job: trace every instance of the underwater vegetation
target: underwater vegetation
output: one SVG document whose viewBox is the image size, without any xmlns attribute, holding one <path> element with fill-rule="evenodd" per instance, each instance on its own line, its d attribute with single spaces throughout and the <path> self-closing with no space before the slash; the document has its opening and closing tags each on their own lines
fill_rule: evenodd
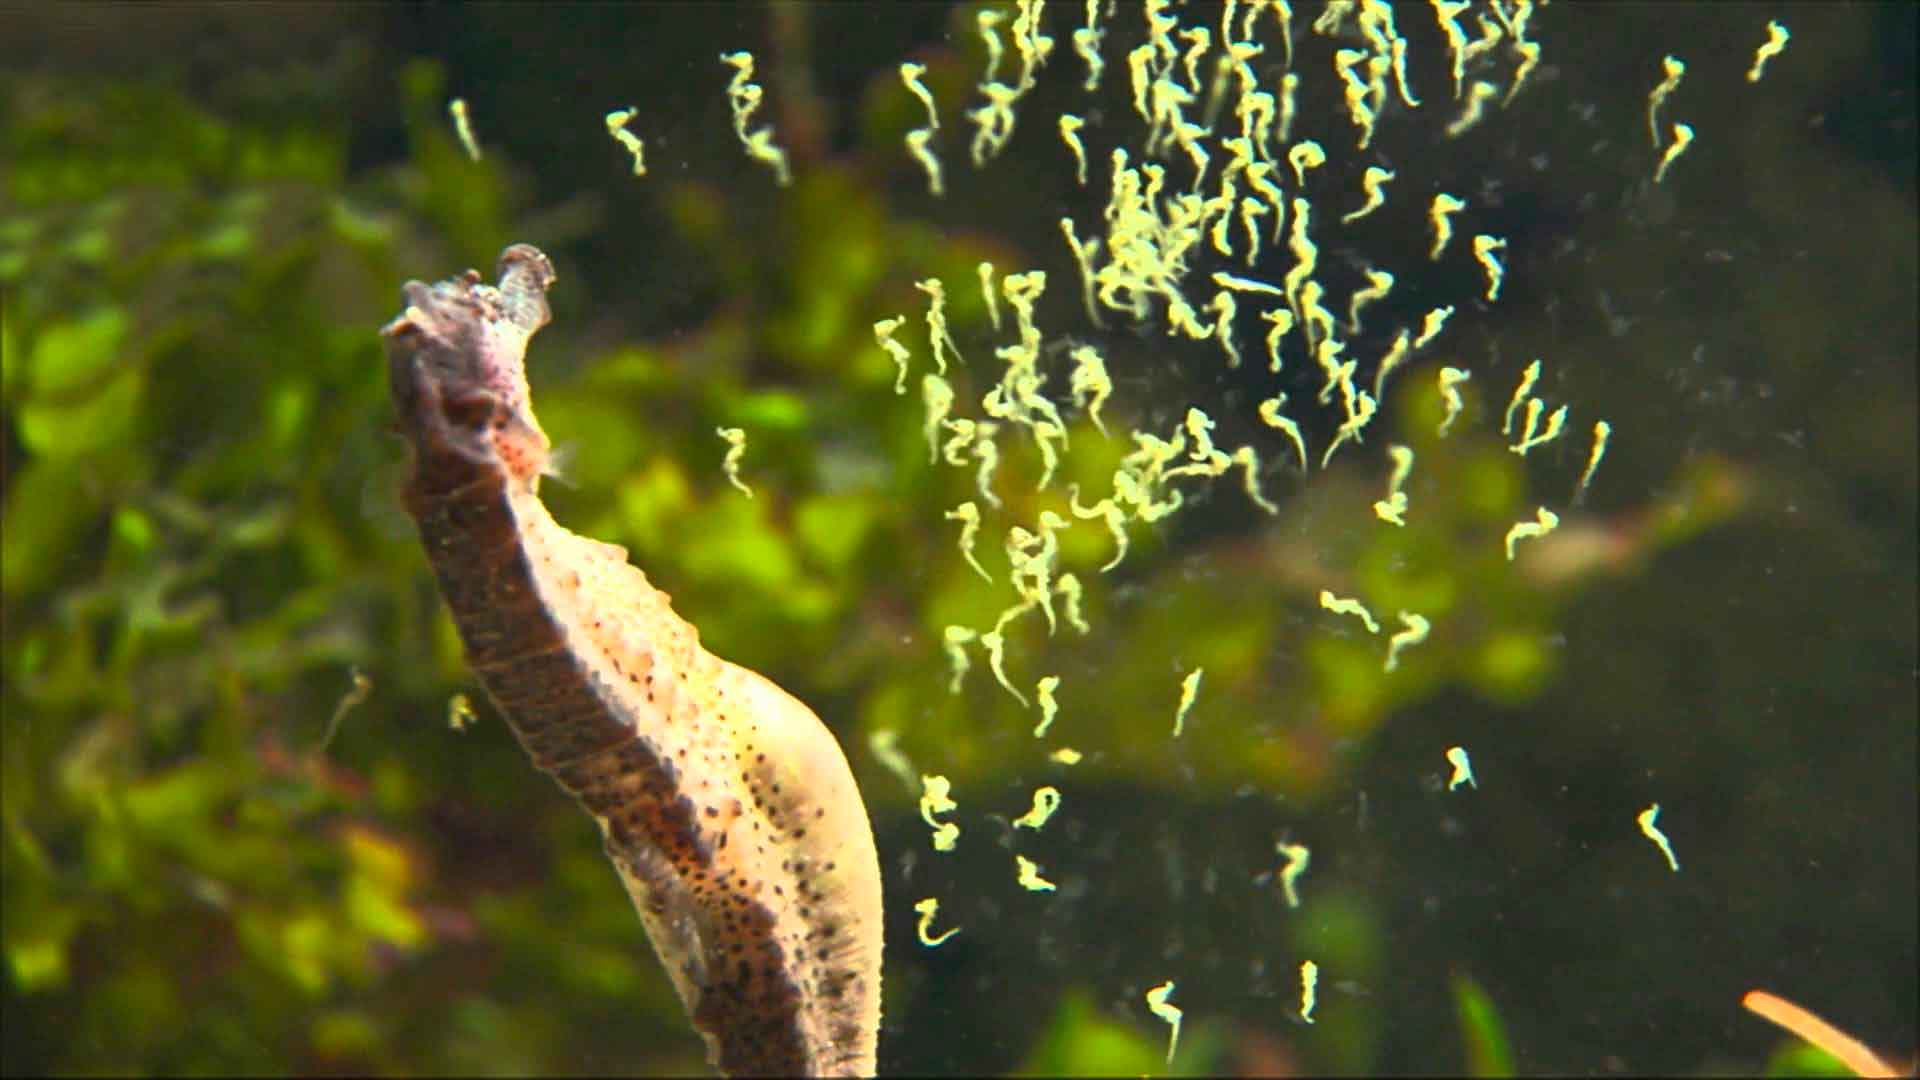
<svg viewBox="0 0 1920 1080">
<path fill-rule="evenodd" d="M 59 8 L 13 16 L 0 64 L 0 417 L 4 1062 L 6 1072 L 689 1073 L 705 1056 L 591 824 L 532 769 L 474 678 L 398 495 L 405 474 L 379 339 L 407 280 L 445 278 L 528 241 L 554 259 L 554 316 L 527 361 L 557 471 L 540 490 L 565 528 L 624 548 L 715 654 L 765 673 L 819 714 L 846 750 L 876 835 L 887 912 L 881 1072 L 1254 1073 L 1814 1070 L 1834 1067 L 1740 1007 L 1756 987 L 1810 1008 L 1899 1064 L 1915 1043 L 1916 392 L 1913 17 L 1905 6 L 1476 4 L 1455 13 L 1467 43 L 1500 37 L 1460 66 L 1433 5 L 1394 5 L 1407 86 L 1357 8 L 1318 31 L 1330 4 L 1150 6 L 993 4 L 421 9 Z M 1463 201 L 1438 260 L 1433 200 Z M 1792 39 L 1748 80 L 1773 21 Z M 1291 129 L 1279 136 L 1287 73 L 1298 72 Z M 135 44 L 160 61 L 126 77 Z"/>
</svg>

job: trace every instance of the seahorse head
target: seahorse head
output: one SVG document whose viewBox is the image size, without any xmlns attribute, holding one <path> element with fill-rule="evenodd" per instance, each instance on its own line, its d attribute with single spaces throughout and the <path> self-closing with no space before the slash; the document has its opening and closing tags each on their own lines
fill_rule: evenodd
<svg viewBox="0 0 1920 1080">
<path fill-rule="evenodd" d="M 431 285 L 411 280 L 402 287 L 406 309 L 382 330 L 389 358 L 389 375 L 401 429 L 414 447 L 417 474 L 460 465 L 499 470 L 510 480 L 533 486 L 549 466 L 551 445 L 533 413 L 525 370 L 525 352 L 532 335 L 551 319 L 545 293 L 556 278 L 550 261 L 537 249 L 523 243 L 507 248 L 500 258 L 498 286 L 483 283 L 477 270 Z"/>
</svg>

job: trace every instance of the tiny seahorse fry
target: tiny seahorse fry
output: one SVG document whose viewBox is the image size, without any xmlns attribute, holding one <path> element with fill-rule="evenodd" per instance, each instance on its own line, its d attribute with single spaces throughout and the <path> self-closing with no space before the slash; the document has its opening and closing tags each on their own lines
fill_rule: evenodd
<svg viewBox="0 0 1920 1080">
<path fill-rule="evenodd" d="M 470 160 L 477 162 L 481 160 L 482 154 L 472 129 L 468 105 L 464 99 L 456 98 L 449 102 L 449 113 L 455 125 L 457 137 Z"/>
<path fill-rule="evenodd" d="M 723 469 L 729 482 L 749 498 L 754 497 L 751 488 L 742 481 L 739 474 L 741 462 L 744 456 L 746 435 L 744 429 L 722 427 L 716 429 L 716 433 L 729 447 L 723 460 Z"/>
<path fill-rule="evenodd" d="M 466 732 L 477 718 L 467 694 L 457 692 L 448 702 L 448 725 L 451 730 L 462 733 Z"/>
<path fill-rule="evenodd" d="M 412 461 L 403 494 L 464 644 L 469 664 L 535 764 L 579 800 L 602 831 L 606 849 L 714 1066 L 726 1074 L 871 1075 L 876 1066 L 883 914 L 878 860 L 867 813 L 840 745 L 812 711 L 763 676 L 714 656 L 619 547 L 577 535 L 557 524 L 537 495 L 551 447 L 532 410 L 523 362 L 528 341 L 548 320 L 552 265 L 536 248 L 517 244 L 502 253 L 497 288 L 472 271 L 435 285 L 407 282 L 402 313 L 383 328 L 393 400 Z"/>
<path fill-rule="evenodd" d="M 1276 849 L 1287 861 L 1277 875 L 1288 908 L 1298 908 L 1300 903 L 1297 887 L 1298 880 L 1310 866 L 1311 854 L 1308 846 L 1281 841 L 1276 844 Z"/>
<path fill-rule="evenodd" d="M 917 934 L 921 943 L 928 948 L 937 947 L 958 933 L 958 928 L 950 928 L 936 936 L 930 934 L 931 923 L 938 913 L 938 899 L 933 897 L 927 897 L 918 902 L 914 909 L 920 916 L 917 926 Z"/>
<path fill-rule="evenodd" d="M 1145 996 L 1150 1012 L 1169 1025 L 1170 1031 L 1166 1062 L 1170 1066 L 1177 1050 L 1183 1010 L 1169 1001 L 1175 986 L 1174 981 L 1169 981 L 1149 989 Z"/>
</svg>

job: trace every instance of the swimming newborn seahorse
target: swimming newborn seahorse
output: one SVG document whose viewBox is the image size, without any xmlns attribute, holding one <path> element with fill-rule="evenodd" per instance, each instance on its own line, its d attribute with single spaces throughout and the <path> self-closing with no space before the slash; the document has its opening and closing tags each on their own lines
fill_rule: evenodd
<svg viewBox="0 0 1920 1080">
<path fill-rule="evenodd" d="M 544 253 L 519 244 L 501 254 L 497 289 L 474 272 L 431 286 L 407 282 L 404 312 L 382 330 L 400 429 L 412 446 L 412 469 L 403 492 L 475 671 L 535 763 L 580 801 L 604 833 L 605 846 L 715 1066 L 725 1074 L 873 1074 L 879 1018 L 882 915 L 878 858 L 864 806 L 839 744 L 812 711 L 763 676 L 713 656 L 621 548 L 574 534 L 555 522 L 536 494 L 551 446 L 532 412 L 523 359 L 528 340 L 551 317 L 545 295 L 555 276 Z"/>
</svg>

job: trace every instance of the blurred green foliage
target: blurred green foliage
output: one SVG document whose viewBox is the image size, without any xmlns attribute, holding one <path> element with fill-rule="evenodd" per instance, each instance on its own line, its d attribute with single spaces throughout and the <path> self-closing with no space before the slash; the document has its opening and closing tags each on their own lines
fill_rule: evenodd
<svg viewBox="0 0 1920 1080">
<path fill-rule="evenodd" d="M 495 717 L 451 731 L 447 700 L 474 687 L 394 492 L 400 477 L 375 329 L 397 310 L 399 283 L 488 265 L 507 241 L 535 241 L 557 258 L 556 319 L 531 350 L 536 401 L 565 469 L 544 491 L 569 528 L 626 546 L 718 653 L 766 672 L 810 701 L 843 737 L 877 824 L 892 910 L 883 1068 L 1137 1075 L 1164 1070 L 1165 1031 L 1140 994 L 1175 977 L 1187 1021 L 1171 1073 L 1575 1069 L 1620 1053 L 1637 1068 L 1682 1068 L 1731 1036 L 1714 1009 L 1805 934 L 1805 863 L 1845 876 L 1825 926 L 1879 928 L 1826 946 L 1899 968 L 1913 938 L 1887 938 L 1912 838 L 1834 850 L 1912 781 L 1909 719 L 1845 749 L 1823 738 L 1831 715 L 1879 717 L 1911 701 L 1911 628 L 1856 614 L 1872 601 L 1911 605 L 1911 567 L 1888 574 L 1912 515 L 1911 452 L 1843 432 L 1902 430 L 1899 367 L 1852 388 L 1800 370 L 1834 343 L 1776 313 L 1768 334 L 1797 344 L 1748 401 L 1682 360 L 1568 332 L 1569 381 L 1621 430 L 1605 498 L 1510 564 L 1499 538 L 1542 501 L 1561 505 L 1582 460 L 1512 455 L 1494 427 L 1513 363 L 1467 385 L 1468 414 L 1448 440 L 1426 369 L 1396 381 L 1370 444 L 1303 479 L 1263 444 L 1271 520 L 1226 482 L 1170 525 L 1131 528 L 1128 560 L 1107 576 L 1111 538 L 1085 522 L 1062 536 L 1061 565 L 1087 583 L 1088 636 L 1028 616 L 1008 626 L 1011 680 L 1061 675 L 1061 715 L 1045 743 L 978 654 L 957 695 L 939 642 L 947 625 L 987 628 L 1011 602 L 1000 536 L 1105 485 L 1124 446 L 1078 417 L 1052 488 L 1031 445 L 1008 438 L 978 556 L 998 584 L 988 588 L 961 559 L 946 509 L 979 496 L 973 471 L 929 464 L 918 397 L 898 397 L 872 322 L 925 310 L 914 281 L 941 277 L 966 363 L 951 374 L 963 403 L 987 389 L 994 338 L 974 282 L 977 262 L 1053 273 L 1042 325 L 1085 332 L 1051 214 L 1092 211 L 1042 130 L 982 175 L 948 152 L 950 200 L 935 207 L 898 141 L 922 116 L 891 63 L 834 63 L 870 17 L 788 6 L 767 17 L 638 13 L 571 53 L 665 98 L 644 186 L 594 128 L 607 90 L 505 71 L 500 56 L 551 59 L 565 30 L 478 10 L 467 34 L 507 90 L 407 53 L 380 71 L 396 145 L 379 154 L 340 110 L 370 72 L 354 65 L 237 109 L 157 80 L 8 75 L 0 140 L 0 408 L 4 408 L 4 921 L 6 1073 L 697 1071 L 701 1053 L 584 818 L 531 769 Z M 785 58 L 776 121 L 798 162 L 790 191 L 737 160 L 715 87 L 622 51 L 652 33 L 664 54 L 704 56 L 763 33 Z M 1146 335 L 1105 339 L 1120 387 L 1107 422 L 1166 434 L 1193 401 L 1249 439 L 1244 393 L 1214 381 L 1219 358 Z M 939 101 L 961 101 L 984 61 L 971 4 L 922 16 L 901 5 Z M 915 770 L 952 778 L 968 838 L 936 861 L 905 786 L 868 749 L 888 732 Z M 1686 442 L 1697 419 L 1835 433 L 1830 476 L 1719 430 Z M 1750 342 L 1682 300 L 1633 294 L 1647 341 Z M 1653 878 L 1629 819 L 1658 778 L 1690 878 Z M 1406 528 L 1373 522 L 1389 440 L 1416 450 Z M 1273 840 L 1290 833 L 1317 846 L 1299 913 L 1275 899 Z M 1742 230 L 1722 221 L 1703 239 L 1638 228 L 1642 194 L 1627 247 L 1649 269 Z M 1568 980 L 1517 942 L 1570 941 L 1584 1008 L 1537 1007 Z M 1005 822 L 1043 781 L 1067 791 L 1056 823 L 1016 842 Z M 1782 311 L 1764 252 L 1743 262 L 1738 322 Z M 1751 610 L 1754 561 L 1814 573 L 1851 555 L 1856 571 L 1801 580 Z M 929 894 L 963 934 L 937 951 L 918 947 L 906 911 Z M 443 113 L 451 93 L 472 94 L 485 160 L 467 159 Z M 1472 744 L 1483 791 L 1442 793 L 1443 746 Z M 1428 615 L 1437 632 L 1383 671 L 1398 610 Z M 1647 928 L 1711 943 L 1705 990 Z M 721 476 L 721 425 L 748 430 L 744 499 Z M 1366 599 L 1384 633 L 1319 610 L 1320 589 Z M 1315 1025 L 1295 1024 L 1300 958 L 1324 970 Z M 1012 884 L 1015 846 L 1062 885 L 1042 899 Z M 1560 308 L 1536 302 L 1505 326 L 1523 352 Z M 1182 674 L 1207 671 L 1180 741 L 1169 739 Z M 1901 976 L 1874 977 L 1860 993 L 1900 1015 Z M 1755 672 L 1799 665 L 1790 690 L 1755 689 Z M 1846 811 L 1809 817 L 1809 792 L 1839 789 Z M 1070 772 L 1045 757 L 1065 744 L 1088 755 Z M 545 143 L 579 126 L 593 152 Z M 1673 1023 L 1666 1045 L 1638 1046 L 1647 1026 Z M 1782 1050 L 1769 1071 L 1814 1067 Z M 1577 270 L 1566 296 L 1602 288 Z"/>
<path fill-rule="evenodd" d="M 294 1045 L 311 1067 L 411 1068 L 392 1027 L 407 1011 L 361 996 L 373 986 L 404 997 L 393 974 L 469 914 L 435 913 L 421 893 L 428 866 L 402 823 L 421 806 L 420 784 L 393 760 L 370 772 L 346 768 L 317 750 L 327 710 L 312 704 L 344 692 L 349 663 L 369 664 L 389 646 L 421 654 L 439 618 L 408 560 L 406 538 L 379 533 L 361 510 L 367 472 L 389 453 L 372 418 L 384 409 L 377 345 L 366 331 L 429 229 L 487 248 L 506 230 L 498 216 L 435 223 L 430 211 L 494 180 L 490 171 L 465 170 L 427 135 L 404 173 L 348 180 L 343 132 L 307 117 L 274 124 L 234 123 L 159 85 L 22 81 L 8 97 L 5 253 L 7 466 L 6 559 L 5 952 L 10 973 L 8 1061 L 43 1069 L 183 1072 L 270 1069 Z M 456 666 L 418 671 L 421 684 L 451 679 Z M 414 103 L 433 108 L 429 79 Z M 15 993 L 30 1010 L 14 1024 Z"/>
<path fill-rule="evenodd" d="M 1789 1077 L 1851 1077 L 1856 1075 L 1840 1061 L 1825 1051 L 1804 1042 L 1796 1040 L 1784 1044 L 1767 1058 L 1764 1075 L 1770 1078 Z"/>
<path fill-rule="evenodd" d="M 1511 1077 L 1515 1074 L 1512 1050 L 1496 1006 L 1483 989 L 1469 976 L 1456 976 L 1452 983 L 1460 1027 L 1466 1051 L 1466 1075 L 1487 1078 Z"/>
</svg>

